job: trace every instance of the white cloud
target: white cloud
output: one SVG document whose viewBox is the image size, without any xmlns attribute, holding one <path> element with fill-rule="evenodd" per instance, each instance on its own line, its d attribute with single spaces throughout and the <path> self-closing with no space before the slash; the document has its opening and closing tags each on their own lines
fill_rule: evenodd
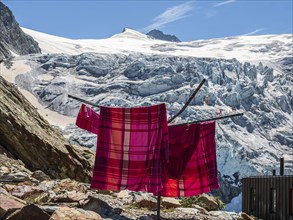
<svg viewBox="0 0 293 220">
<path fill-rule="evenodd" d="M 264 30 L 264 28 L 261 28 L 257 29 L 251 32 L 244 34 L 241 35 L 243 36 L 248 36 L 253 35 Z"/>
<path fill-rule="evenodd" d="M 236 2 L 236 0 L 229 0 L 225 1 L 215 4 L 214 7 L 217 7 L 232 3 Z"/>
<path fill-rule="evenodd" d="M 164 27 L 166 24 L 179 20 L 188 16 L 188 12 L 193 11 L 192 2 L 187 2 L 182 4 L 174 6 L 165 10 L 163 13 L 153 19 L 153 23 L 148 26 L 141 29 L 139 30 L 142 32 L 146 32 L 154 29 L 158 29 Z"/>
</svg>

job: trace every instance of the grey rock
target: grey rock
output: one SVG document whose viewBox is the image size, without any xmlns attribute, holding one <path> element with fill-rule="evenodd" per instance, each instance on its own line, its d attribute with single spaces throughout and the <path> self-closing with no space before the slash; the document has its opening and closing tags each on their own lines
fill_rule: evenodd
<svg viewBox="0 0 293 220">
<path fill-rule="evenodd" d="M 22 31 L 9 8 L 6 6 L 1 2 L 0 3 L 0 31 L 1 29 L 0 36 L 0 59 L 3 58 L 7 58 L 12 56 L 11 52 L 9 51 L 12 51 L 17 54 L 22 55 L 34 53 L 39 53 L 42 51 L 39 47 L 37 42 L 31 37 L 26 34 Z"/>
<path fill-rule="evenodd" d="M 152 37 L 156 39 L 167 41 L 176 42 L 182 42 L 174 35 L 164 34 L 162 31 L 154 29 L 147 33 L 147 35 Z"/>
<path fill-rule="evenodd" d="M 45 212 L 39 207 L 33 204 L 30 204 L 16 211 L 10 215 L 5 219 L 10 220 L 21 220 L 25 219 L 36 220 L 48 220 L 50 219 L 50 215 Z"/>
<path fill-rule="evenodd" d="M 92 168 L 91 160 L 84 158 L 82 155 L 83 149 L 70 145 L 66 139 L 57 130 L 52 128 L 46 120 L 40 116 L 36 109 L 28 102 L 15 86 L 5 80 L 0 75 L 0 97 L 9 97 L 9 99 L 1 99 L 0 104 L 0 125 L 1 143 L 4 142 L 6 147 L 9 151 L 20 159 L 29 167 L 36 170 L 40 169 L 52 177 L 62 177 L 64 178 L 69 177 L 84 181 L 85 182 L 89 181 Z M 15 175 L 22 179 L 26 179 L 26 174 L 21 172 Z M 13 115 L 9 113 L 13 111 Z M 20 142 L 15 140 L 23 140 Z"/>
<path fill-rule="evenodd" d="M 234 220 L 235 218 L 232 217 L 230 213 L 225 212 L 221 211 L 212 211 L 210 212 L 209 212 L 211 216 L 213 216 L 220 220 Z M 236 219 L 241 219 L 243 218 L 238 217 L 240 216 L 238 214 Z"/>
</svg>

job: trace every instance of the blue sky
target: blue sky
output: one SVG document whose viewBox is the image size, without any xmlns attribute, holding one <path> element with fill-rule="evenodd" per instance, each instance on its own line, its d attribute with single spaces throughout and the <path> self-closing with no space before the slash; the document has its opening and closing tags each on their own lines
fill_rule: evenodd
<svg viewBox="0 0 293 220">
<path fill-rule="evenodd" d="M 147 1 L 67 1 L 43 1 L 5 0 L 1 1 L 11 9 L 20 25 L 27 28 L 55 35 L 74 39 L 89 38 L 94 39 L 107 38 L 122 31 L 124 27 L 129 27 L 144 33 L 154 28 L 159 29 L 168 34 L 173 34 L 183 41 L 224 37 L 230 36 L 292 33 L 293 9 L 293 0 L 262 0 L 258 1 L 250 0 L 190 1 L 157 1 L 153 0 Z"/>
</svg>

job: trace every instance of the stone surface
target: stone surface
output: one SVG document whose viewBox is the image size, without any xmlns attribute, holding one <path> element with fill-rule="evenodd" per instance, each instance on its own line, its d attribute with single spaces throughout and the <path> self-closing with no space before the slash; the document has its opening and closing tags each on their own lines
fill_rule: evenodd
<svg viewBox="0 0 293 220">
<path fill-rule="evenodd" d="M 59 202 L 57 203 L 64 202 L 78 202 L 87 198 L 89 196 L 81 192 L 73 191 L 61 191 L 53 198 L 53 202 Z"/>
<path fill-rule="evenodd" d="M 200 211 L 199 210 L 195 208 L 181 207 L 182 208 L 177 208 L 177 210 L 183 213 L 195 215 L 200 213 Z"/>
<path fill-rule="evenodd" d="M 120 191 L 117 195 L 117 198 L 122 200 L 123 202 L 127 203 L 131 203 L 134 199 L 134 197 L 132 193 L 128 190 L 124 190 Z"/>
<path fill-rule="evenodd" d="M 6 214 L 15 211 L 17 209 L 22 208 L 25 204 L 25 202 L 15 197 L 5 194 L 1 192 L 0 193 L 0 218 L 1 218 Z"/>
<path fill-rule="evenodd" d="M 152 210 L 157 208 L 157 201 L 151 194 L 147 193 L 135 193 L 134 196 L 134 200 L 135 204 L 139 207 L 142 207 L 147 208 Z"/>
<path fill-rule="evenodd" d="M 234 219 L 229 213 L 221 211 L 213 211 L 209 212 L 211 216 L 213 216 L 217 218 L 219 220 L 234 220 Z"/>
<path fill-rule="evenodd" d="M 174 42 L 182 42 L 174 35 L 164 34 L 162 31 L 154 29 L 147 33 L 147 35 L 159 40 L 169 41 Z"/>
<path fill-rule="evenodd" d="M 219 205 L 215 197 L 209 196 L 205 194 L 198 196 L 197 201 L 199 205 L 209 211 L 217 210 L 219 209 Z"/>
<path fill-rule="evenodd" d="M 25 206 L 24 207 L 14 212 L 5 219 L 8 220 L 44 220 L 48 220 L 50 219 L 50 215 L 45 212 L 40 208 L 37 206 L 33 204 Z"/>
<path fill-rule="evenodd" d="M 81 201 L 79 207 L 85 210 L 93 211 L 99 214 L 103 217 L 110 216 L 114 213 L 116 214 L 120 214 L 121 212 L 122 211 L 117 209 L 119 208 L 114 209 L 106 202 L 102 200 L 99 198 L 93 196 L 91 196 L 86 199 L 86 200 Z"/>
<path fill-rule="evenodd" d="M 209 215 L 209 212 L 204 208 L 198 205 L 193 204 L 192 207 L 196 209 L 202 214 Z"/>
<path fill-rule="evenodd" d="M 41 49 L 39 48 L 38 44 L 34 39 L 23 32 L 16 21 L 15 18 L 9 8 L 5 6 L 1 1 L 0 4 L 0 31 L 1 29 L 0 36 L 0 59 L 3 58 L 7 58 L 11 56 L 11 51 L 17 54 L 21 55 L 35 53 L 40 53 Z"/>
<path fill-rule="evenodd" d="M 78 220 L 82 219 L 93 220 L 100 220 L 102 219 L 101 216 L 96 213 L 92 211 L 86 211 L 82 209 L 72 208 L 64 207 L 60 207 L 53 213 L 50 219 L 51 220 Z"/>
<path fill-rule="evenodd" d="M 44 172 L 40 170 L 37 170 L 33 172 L 32 177 L 33 177 L 38 180 L 40 181 L 49 180 L 50 180 L 50 177 L 44 173 Z"/>
<path fill-rule="evenodd" d="M 253 220 L 255 219 L 244 212 L 241 212 L 240 214 L 243 219 L 244 220 Z"/>
<path fill-rule="evenodd" d="M 169 208 L 173 208 L 180 207 L 181 205 L 178 199 L 167 197 L 163 197 L 162 200 L 161 205 L 164 207 Z"/>
<path fill-rule="evenodd" d="M 41 117 L 36 110 L 22 95 L 14 86 L 6 81 L 0 76 L 0 137 L 1 135 L 0 144 L 5 144 L 5 148 L 18 158 L 22 160 L 29 168 L 39 170 L 45 171 L 49 176 L 57 178 L 64 178 L 68 177 L 79 180 L 83 182 L 89 182 L 92 170 L 92 160 L 87 159 L 82 156 L 82 150 L 68 143 L 68 141 L 56 130 L 51 127 L 48 122 Z M 21 142 L 17 140 L 22 140 Z"/>
</svg>

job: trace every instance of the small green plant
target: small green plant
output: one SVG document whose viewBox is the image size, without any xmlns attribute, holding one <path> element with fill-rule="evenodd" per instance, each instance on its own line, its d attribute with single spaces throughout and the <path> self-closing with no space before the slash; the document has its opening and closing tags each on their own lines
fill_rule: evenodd
<svg viewBox="0 0 293 220">
<path fill-rule="evenodd" d="M 184 207 L 192 207 L 193 204 L 197 204 L 198 200 L 197 202 L 197 197 L 195 196 L 191 197 L 181 197 L 180 200 L 180 204 Z"/>
<path fill-rule="evenodd" d="M 219 207 L 220 208 L 217 210 L 221 210 L 225 208 L 225 204 L 219 197 L 215 197 Z"/>
<path fill-rule="evenodd" d="M 201 196 L 193 196 L 191 197 L 181 197 L 180 200 L 181 198 L 180 202 L 183 207 L 192 207 L 193 205 L 197 205 L 202 207 L 208 210 L 209 208 L 205 202 L 200 199 Z M 224 208 L 225 207 L 225 203 L 222 202 L 219 197 L 213 197 L 215 201 L 217 204 L 217 208 L 213 210 L 220 210 Z"/>
</svg>

